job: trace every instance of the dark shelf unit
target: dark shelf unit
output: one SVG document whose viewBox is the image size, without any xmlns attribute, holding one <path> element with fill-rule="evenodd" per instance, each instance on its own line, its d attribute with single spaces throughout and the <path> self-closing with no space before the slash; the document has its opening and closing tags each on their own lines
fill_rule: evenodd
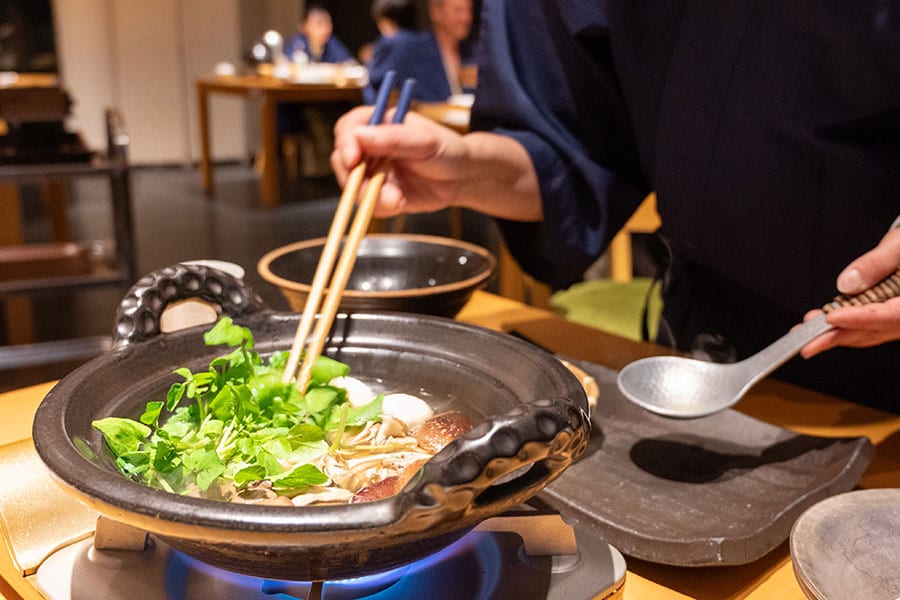
<svg viewBox="0 0 900 600">
<path fill-rule="evenodd" d="M 65 290 L 91 289 L 100 286 L 128 286 L 136 280 L 137 274 L 130 175 L 128 153 L 129 140 L 122 117 L 116 110 L 106 110 L 107 140 L 106 152 L 92 153 L 87 160 L 51 162 L 45 161 L 28 164 L 0 164 L 0 181 L 19 184 L 61 181 L 84 177 L 106 177 L 109 181 L 115 251 L 109 261 L 92 261 L 90 272 L 48 277 L 40 276 L 0 281 L 0 301 L 18 297 L 48 294 Z M 24 365 L 38 363 L 44 353 L 48 363 L 67 357 L 66 347 L 71 347 L 71 357 L 84 355 L 85 340 L 72 339 L 47 342 L 0 347 L 0 368 L 16 368 L 18 356 Z M 91 342 L 90 346 L 99 350 L 106 345 Z"/>
</svg>

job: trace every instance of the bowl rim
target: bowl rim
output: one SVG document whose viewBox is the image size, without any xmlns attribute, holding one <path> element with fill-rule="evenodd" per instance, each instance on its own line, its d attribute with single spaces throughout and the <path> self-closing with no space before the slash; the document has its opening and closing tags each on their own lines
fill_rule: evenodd
<svg viewBox="0 0 900 600">
<path fill-rule="evenodd" d="M 493 253 L 484 247 L 457 239 L 423 234 L 387 233 L 366 234 L 363 239 L 402 239 L 408 241 L 462 249 L 477 254 L 487 261 L 487 267 L 472 277 L 455 282 L 420 288 L 408 288 L 400 290 L 380 290 L 369 291 L 346 289 L 341 295 L 356 298 L 377 298 L 422 297 L 454 292 L 476 287 L 488 279 L 494 272 L 497 266 L 497 260 Z M 295 251 L 323 245 L 327 238 L 319 237 L 296 242 L 273 249 L 264 255 L 257 263 L 257 271 L 264 280 L 276 286 L 304 293 L 308 293 L 312 285 L 287 279 L 275 274 L 270 266 L 274 260 Z"/>
</svg>

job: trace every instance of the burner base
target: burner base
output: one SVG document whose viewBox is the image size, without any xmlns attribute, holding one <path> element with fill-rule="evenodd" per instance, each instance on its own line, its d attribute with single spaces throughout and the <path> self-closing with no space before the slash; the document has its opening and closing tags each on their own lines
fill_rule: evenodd
<svg viewBox="0 0 900 600">
<path fill-rule="evenodd" d="M 474 531 L 447 548 L 421 561 L 376 576 L 313 585 L 309 583 L 265 580 L 221 570 L 186 556 L 154 538 L 144 551 L 96 550 L 91 538 L 72 544 L 50 556 L 29 580 L 45 598 L 52 600 L 118 600 L 133 597 L 137 589 L 144 600 L 228 598 L 232 600 L 270 600 L 274 597 L 306 599 L 312 596 L 326 600 L 344 600 L 364 598 L 371 600 L 401 600 L 426 597 L 436 600 L 466 598 L 487 600 L 505 598 L 558 600 L 603 599 L 621 597 L 626 568 L 623 556 L 609 545 L 586 534 L 577 535 L 577 554 L 560 554 L 549 556 L 526 555 L 522 538 L 516 532 Z"/>
</svg>

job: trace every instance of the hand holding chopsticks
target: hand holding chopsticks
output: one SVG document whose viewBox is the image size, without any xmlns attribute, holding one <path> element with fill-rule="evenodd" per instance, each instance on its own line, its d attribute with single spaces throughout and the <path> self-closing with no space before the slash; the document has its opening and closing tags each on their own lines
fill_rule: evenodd
<svg viewBox="0 0 900 600">
<path fill-rule="evenodd" d="M 338 305 L 356 260 L 360 243 L 368 228 L 388 167 L 386 162 L 380 164 L 368 182 L 345 240 L 344 234 L 369 165 L 364 161 L 355 167 L 348 178 L 335 213 L 296 333 L 282 379 L 282 383 L 290 383 L 301 357 L 303 361 L 297 374 L 296 385 L 303 392 L 309 382 L 313 364 L 321 353 L 337 312 Z M 376 125 L 382 122 L 397 73 L 389 70 L 379 90 L 374 111 L 368 124 Z M 392 123 L 402 123 L 408 110 L 416 80 L 407 79 L 402 86 Z M 335 268 L 335 261 L 343 239 L 343 250 Z M 319 315 L 313 335 L 309 337 L 317 313 Z M 329 276 L 328 292 L 323 304 L 322 299 Z"/>
</svg>

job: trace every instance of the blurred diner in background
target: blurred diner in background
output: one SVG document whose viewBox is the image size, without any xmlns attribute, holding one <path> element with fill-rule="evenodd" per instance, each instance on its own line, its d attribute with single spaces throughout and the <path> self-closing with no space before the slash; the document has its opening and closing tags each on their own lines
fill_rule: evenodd
<svg viewBox="0 0 900 600">
<path fill-rule="evenodd" d="M 361 63 L 368 65 L 371 61 L 375 50 L 388 38 L 417 31 L 419 22 L 417 7 L 415 0 L 373 0 L 370 9 L 370 15 L 378 30 L 379 37 L 373 41 L 360 47 L 358 54 Z"/>
<path fill-rule="evenodd" d="M 324 6 L 310 2 L 305 9 L 305 14 L 295 33 L 289 38 L 284 48 L 285 55 L 295 63 L 315 62 L 334 63 L 341 63 L 352 60 L 352 54 L 334 34 L 332 17 Z"/>
<path fill-rule="evenodd" d="M 303 177 L 331 176 L 328 158 L 334 141 L 332 131 L 335 120 L 347 106 L 335 103 L 307 103 L 280 103 L 278 109 L 278 128 L 281 152 L 292 170 L 297 169 Z M 324 5 L 308 3 L 297 31 L 288 38 L 283 51 L 286 58 L 298 70 L 293 77 L 300 81 L 326 81 L 327 76 L 320 80 L 314 76 L 310 77 L 312 70 L 321 68 L 325 65 L 338 65 L 355 62 L 352 54 L 334 34 L 332 17 Z"/>
<path fill-rule="evenodd" d="M 475 63 L 475 44 L 470 37 L 473 20 L 473 9 L 472 0 L 427 0 L 430 27 L 427 31 L 413 32 L 402 31 L 399 35 L 383 38 L 374 50 L 369 67 L 369 85 L 366 89 L 366 101 L 370 103 L 375 99 L 375 92 L 386 73 L 392 70 L 396 72 L 400 80 L 411 77 L 418 81 L 414 99 L 425 102 L 445 102 L 452 96 L 474 91 L 476 77 L 473 70 Z"/>
</svg>

